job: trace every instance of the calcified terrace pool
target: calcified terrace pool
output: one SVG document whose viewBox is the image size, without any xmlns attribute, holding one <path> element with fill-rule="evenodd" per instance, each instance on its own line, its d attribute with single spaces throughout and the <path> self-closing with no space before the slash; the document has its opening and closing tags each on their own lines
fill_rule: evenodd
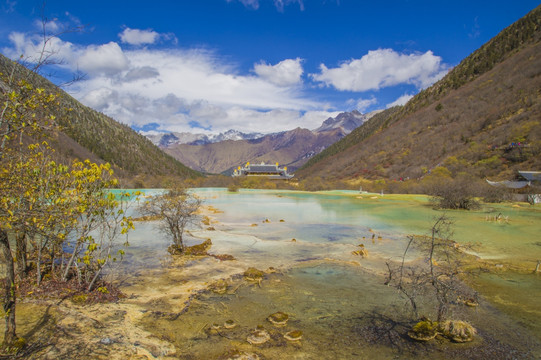
<svg viewBox="0 0 541 360">
<path fill-rule="evenodd" d="M 404 336 L 411 321 L 406 303 L 393 288 L 385 285 L 385 261 L 397 261 L 404 252 L 408 234 L 426 234 L 441 211 L 433 210 L 427 197 L 333 192 L 313 193 L 285 191 L 245 190 L 235 193 L 222 189 L 195 189 L 195 193 L 203 199 L 211 221 L 209 226 L 190 229 L 186 243 L 193 245 L 207 239 L 212 239 L 211 254 L 230 254 L 236 258 L 232 261 L 220 261 L 211 257 L 188 260 L 179 265 L 170 260 L 166 251 L 168 240 L 157 233 L 152 222 L 137 222 L 122 269 L 123 289 L 126 293 L 142 291 L 153 299 L 141 305 L 145 314 L 139 325 L 159 338 L 172 343 L 183 358 L 343 359 L 406 358 L 533 358 L 541 356 L 541 304 L 541 276 L 532 273 L 537 259 L 541 259 L 541 208 L 524 205 L 492 205 L 476 212 L 446 212 L 455 221 L 453 241 L 475 244 L 473 253 L 491 264 L 495 272 L 481 274 L 468 282 L 481 294 L 480 307 L 465 309 L 461 316 L 475 325 L 480 337 L 470 344 L 443 343 L 415 344 Z M 264 278 L 256 282 L 246 281 L 241 274 L 250 266 L 265 271 Z M 172 293 L 181 284 L 194 294 L 189 301 L 180 302 Z M 264 344 L 251 343 L 248 339 L 258 328 L 270 336 Z M 288 314 L 288 323 L 278 326 L 268 320 L 269 315 L 278 312 Z M 361 245 L 369 252 L 365 259 L 351 253 Z M 301 336 L 300 340 L 288 341 L 286 334 Z M 224 291 L 210 291 L 217 284 L 224 287 Z M 408 260 L 414 260 L 417 254 L 413 251 Z M 502 221 L 493 221 L 500 213 Z"/>
</svg>

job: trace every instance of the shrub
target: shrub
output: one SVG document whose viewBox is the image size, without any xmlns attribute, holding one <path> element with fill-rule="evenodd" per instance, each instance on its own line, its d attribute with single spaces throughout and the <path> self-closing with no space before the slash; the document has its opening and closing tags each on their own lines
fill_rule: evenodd
<svg viewBox="0 0 541 360">
<path fill-rule="evenodd" d="M 436 203 L 438 208 L 449 209 L 458 209 L 471 210 L 479 208 L 480 204 L 475 198 L 478 188 L 477 179 L 465 174 L 461 174 L 455 178 L 437 182 L 433 184 L 431 195 L 435 195 L 433 201 Z"/>
<path fill-rule="evenodd" d="M 238 192 L 239 190 L 239 186 L 235 183 L 231 183 L 228 187 L 228 191 L 231 192 Z"/>
</svg>

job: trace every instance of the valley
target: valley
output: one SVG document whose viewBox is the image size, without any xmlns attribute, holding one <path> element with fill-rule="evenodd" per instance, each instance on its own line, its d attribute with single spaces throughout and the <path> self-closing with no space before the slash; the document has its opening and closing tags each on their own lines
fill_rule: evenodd
<svg viewBox="0 0 541 360">
<path fill-rule="evenodd" d="M 211 2 L 131 3 L 98 1 L 94 3 L 53 1 L 40 9 L 23 1 L 0 4 L 0 124 L 0 287 L 2 311 L 0 358 L 13 359 L 387 359 L 541 359 L 541 241 L 541 6 L 535 1 L 481 3 L 471 2 L 420 4 L 410 1 L 380 2 L 221 0 Z"/>
<path fill-rule="evenodd" d="M 197 139 L 197 135 L 191 136 L 171 133 L 171 134 L 148 136 L 152 141 L 166 152 L 184 164 L 195 170 L 208 173 L 231 175 L 234 168 L 247 162 L 258 163 L 273 163 L 278 162 L 288 167 L 293 171 L 300 167 L 313 156 L 319 153 L 354 130 L 380 111 L 367 114 L 362 114 L 357 111 L 348 113 L 341 113 L 335 118 L 329 118 L 318 128 L 314 130 L 298 128 L 287 131 L 265 135 L 261 134 L 243 134 L 232 130 L 214 137 L 212 141 L 207 138 Z"/>
</svg>

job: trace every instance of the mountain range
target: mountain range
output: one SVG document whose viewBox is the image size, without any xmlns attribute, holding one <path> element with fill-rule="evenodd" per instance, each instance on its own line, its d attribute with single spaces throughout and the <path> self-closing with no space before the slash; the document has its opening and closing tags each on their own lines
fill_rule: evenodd
<svg viewBox="0 0 541 360">
<path fill-rule="evenodd" d="M 250 140 L 259 138 L 264 136 L 264 134 L 258 133 L 245 133 L 231 129 L 223 133 L 215 134 L 192 133 L 188 132 L 153 132 L 141 133 L 148 138 L 156 145 L 162 148 L 166 148 L 178 144 L 198 145 L 202 145 L 224 141 L 233 140 Z"/>
<path fill-rule="evenodd" d="M 187 166 L 198 171 L 209 173 L 220 173 L 231 174 L 234 168 L 247 162 L 257 163 L 261 162 L 272 163 L 279 163 L 287 166 L 293 171 L 303 165 L 306 161 L 343 137 L 378 113 L 379 111 L 363 114 L 355 110 L 354 111 L 341 113 L 337 116 L 328 118 L 321 126 L 313 130 L 298 128 L 291 130 L 264 135 L 256 133 L 247 134 L 233 130 L 215 135 L 180 133 L 148 134 L 147 137 L 163 150 Z"/>
<path fill-rule="evenodd" d="M 356 111 L 342 113 L 326 120 L 316 129 L 296 129 L 270 134 L 246 134 L 233 130 L 217 135 L 175 133 L 142 135 L 105 115 L 83 105 L 42 77 L 31 72 L 23 66 L 0 55 L 0 74 L 13 74 L 15 79 L 26 79 L 34 86 L 59 95 L 61 107 L 55 115 L 60 128 L 48 135 L 58 157 L 64 161 L 79 159 L 111 163 L 124 186 L 146 187 L 163 186 L 173 179 L 202 178 L 201 172 L 228 174 L 234 168 L 247 162 L 278 162 L 291 168 L 299 179 L 321 179 L 326 182 L 343 181 L 353 184 L 361 179 L 388 182 L 401 179 L 420 179 L 435 171 L 451 178 L 465 173 L 475 177 L 494 180 L 511 179 L 518 170 L 541 170 L 541 5 L 510 26 L 462 61 L 443 78 L 415 96 L 405 105 L 367 114 Z M 0 97 L 8 96 L 11 87 L 0 77 Z"/>
</svg>

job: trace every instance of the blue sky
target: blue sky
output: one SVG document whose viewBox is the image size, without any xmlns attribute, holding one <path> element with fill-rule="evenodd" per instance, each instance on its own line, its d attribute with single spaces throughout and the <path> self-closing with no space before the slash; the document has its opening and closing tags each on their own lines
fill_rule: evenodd
<svg viewBox="0 0 541 360">
<path fill-rule="evenodd" d="M 86 78 L 65 89 L 83 103 L 137 129 L 157 131 L 182 131 L 214 133 L 235 129 L 247 132 L 274 132 L 300 127 L 314 129 L 329 116 L 356 109 L 364 113 L 404 103 L 412 96 L 436 81 L 469 54 L 538 5 L 538 1 L 521 0 L 515 1 L 437 1 L 287 0 L 101 1 L 47 1 L 44 8 L 41 1 L 0 0 L 0 53 L 15 59 L 22 55 L 31 63 L 42 46 L 42 13 L 48 20 L 46 32 L 59 35 L 48 42 L 46 48 L 61 64 L 45 71 L 53 82 L 62 83 L 71 74 L 80 70 Z M 81 25 L 82 31 L 66 32 Z"/>
</svg>

